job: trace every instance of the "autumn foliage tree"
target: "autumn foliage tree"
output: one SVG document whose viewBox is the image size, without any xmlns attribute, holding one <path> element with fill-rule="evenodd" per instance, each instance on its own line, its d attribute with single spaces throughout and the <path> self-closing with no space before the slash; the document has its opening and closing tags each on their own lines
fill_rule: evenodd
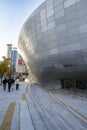
<svg viewBox="0 0 87 130">
<path fill-rule="evenodd" d="M 7 76 L 11 75 L 12 70 L 10 66 L 11 60 L 10 58 L 3 57 L 3 61 L 0 62 L 0 72 L 1 80 L 3 76 Z"/>
</svg>

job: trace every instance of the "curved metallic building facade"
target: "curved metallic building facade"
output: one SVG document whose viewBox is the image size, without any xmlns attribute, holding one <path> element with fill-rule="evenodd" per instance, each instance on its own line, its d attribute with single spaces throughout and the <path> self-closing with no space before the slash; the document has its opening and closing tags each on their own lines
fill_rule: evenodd
<svg viewBox="0 0 87 130">
<path fill-rule="evenodd" d="M 40 82 L 45 81 L 45 82 L 49 82 L 53 81 L 54 82 L 60 79 L 83 80 L 87 80 L 87 0 L 47 0 L 41 4 L 29 17 L 24 24 L 20 33 L 18 45 L 22 56 L 29 70 L 30 76 L 33 80 L 36 80 Z"/>
</svg>

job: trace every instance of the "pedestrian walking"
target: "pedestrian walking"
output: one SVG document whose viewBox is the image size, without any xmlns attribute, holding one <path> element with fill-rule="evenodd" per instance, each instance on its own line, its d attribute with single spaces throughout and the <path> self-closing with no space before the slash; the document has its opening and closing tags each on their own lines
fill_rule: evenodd
<svg viewBox="0 0 87 130">
<path fill-rule="evenodd" d="M 10 93 L 12 81 L 11 77 L 9 77 L 8 82 L 8 90 Z"/>
<path fill-rule="evenodd" d="M 5 92 L 6 89 L 7 79 L 8 78 L 4 77 L 2 83 L 3 81 L 3 88 Z"/>
<path fill-rule="evenodd" d="M 19 88 L 19 79 L 18 77 L 15 81 L 16 86 L 16 90 L 20 89 Z"/>
<path fill-rule="evenodd" d="M 14 90 L 14 86 L 15 80 L 12 76 L 12 90 Z"/>
</svg>

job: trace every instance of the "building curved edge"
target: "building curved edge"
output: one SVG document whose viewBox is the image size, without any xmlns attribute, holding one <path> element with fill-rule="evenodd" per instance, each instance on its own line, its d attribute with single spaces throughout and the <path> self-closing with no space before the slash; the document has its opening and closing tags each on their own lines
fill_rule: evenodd
<svg viewBox="0 0 87 130">
<path fill-rule="evenodd" d="M 66 80 L 70 79 L 71 80 L 85 80 L 87 81 L 87 33 L 87 0 L 74 0 L 73 2 L 69 0 L 65 1 L 66 0 L 47 0 L 41 4 L 31 15 L 24 24 L 20 33 L 18 45 L 22 56 L 28 68 L 30 76 L 33 80 L 40 82 L 56 82 L 56 81 L 65 79 Z"/>
</svg>

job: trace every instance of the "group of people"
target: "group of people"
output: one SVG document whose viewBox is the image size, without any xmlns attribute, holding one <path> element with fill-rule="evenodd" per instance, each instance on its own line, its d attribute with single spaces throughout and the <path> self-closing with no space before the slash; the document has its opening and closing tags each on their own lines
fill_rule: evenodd
<svg viewBox="0 0 87 130">
<path fill-rule="evenodd" d="M 15 82 L 16 90 L 18 90 L 19 86 L 19 78 L 13 79 L 15 78 L 9 77 L 10 78 L 4 77 L 2 81 L 3 85 L 4 92 L 6 89 L 7 83 L 8 85 L 8 90 L 10 93 L 12 85 L 14 85 Z"/>
</svg>

